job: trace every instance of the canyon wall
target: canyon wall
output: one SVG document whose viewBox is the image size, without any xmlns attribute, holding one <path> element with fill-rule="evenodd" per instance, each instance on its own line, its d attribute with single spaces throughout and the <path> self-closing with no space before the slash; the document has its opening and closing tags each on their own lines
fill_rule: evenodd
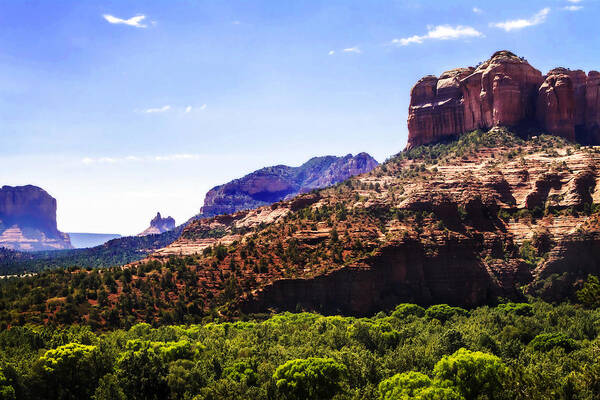
<svg viewBox="0 0 600 400">
<path fill-rule="evenodd" d="M 489 129 L 495 126 L 537 125 L 548 133 L 585 144 L 600 144 L 600 73 L 592 71 L 588 74 L 580 70 L 571 70 L 564 68 L 554 68 L 545 77 L 524 59 L 508 51 L 499 51 L 478 67 L 458 68 L 443 73 L 439 78 L 430 75 L 420 79 L 412 89 L 408 120 L 409 135 L 407 149 L 420 145 L 433 143 L 454 138 L 463 133 L 479 129 Z"/>
</svg>

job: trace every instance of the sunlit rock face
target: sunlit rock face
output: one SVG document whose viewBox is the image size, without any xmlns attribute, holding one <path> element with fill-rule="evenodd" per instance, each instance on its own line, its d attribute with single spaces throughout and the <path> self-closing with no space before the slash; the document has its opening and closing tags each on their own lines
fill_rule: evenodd
<svg viewBox="0 0 600 400">
<path fill-rule="evenodd" d="M 524 59 L 508 51 L 498 51 L 488 60 L 476 67 L 453 69 L 442 74 L 439 78 L 430 75 L 419 80 L 412 90 L 408 121 L 409 134 L 407 148 L 446 140 L 476 129 L 489 129 L 495 126 L 517 126 L 523 124 L 535 124 L 552 134 L 585 144 L 600 144 L 600 117 L 598 97 L 600 90 L 600 75 L 595 70 L 586 75 L 585 71 L 556 68 L 544 76 Z"/>
</svg>

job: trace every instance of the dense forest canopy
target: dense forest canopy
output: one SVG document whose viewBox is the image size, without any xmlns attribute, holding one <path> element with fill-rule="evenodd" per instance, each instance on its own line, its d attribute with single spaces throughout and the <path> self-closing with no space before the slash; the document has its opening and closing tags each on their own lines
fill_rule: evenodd
<svg viewBox="0 0 600 400">
<path fill-rule="evenodd" d="M 554 305 L 537 301 L 532 303 L 510 303 L 468 310 L 442 305 L 425 308 L 412 304 L 401 304 L 389 313 L 381 312 L 369 319 L 301 313 L 275 315 L 265 320 L 253 319 L 235 322 L 210 322 L 198 325 L 165 325 L 155 328 L 142 322 L 126 330 L 95 332 L 88 326 L 76 324 L 64 327 L 27 325 L 0 331 L 0 399 L 7 399 L 316 399 L 594 399 L 600 397 L 600 311 L 569 304 Z"/>
</svg>

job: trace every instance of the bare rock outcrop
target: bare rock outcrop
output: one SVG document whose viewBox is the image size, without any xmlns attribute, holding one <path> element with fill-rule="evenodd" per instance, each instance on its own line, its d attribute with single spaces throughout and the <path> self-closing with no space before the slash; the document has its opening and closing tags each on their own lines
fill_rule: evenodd
<svg viewBox="0 0 600 400">
<path fill-rule="evenodd" d="M 508 51 L 498 51 L 489 60 L 483 63 L 470 75 L 461 82 L 461 87 L 465 105 L 465 126 L 463 132 L 481 128 L 486 129 L 500 125 L 512 126 L 527 118 L 532 118 L 534 114 L 534 103 L 536 91 L 542 80 L 541 72 L 534 68 L 525 60 Z"/>
<path fill-rule="evenodd" d="M 171 216 L 164 218 L 161 216 L 160 212 L 157 212 L 156 216 L 152 219 L 150 223 L 150 227 L 145 230 L 137 236 L 144 236 L 154 234 L 159 234 L 175 229 L 175 220 Z"/>
<path fill-rule="evenodd" d="M 15 250 L 51 250 L 72 248 L 68 234 L 60 232 L 57 228 L 56 215 L 57 204 L 56 200 L 41 188 L 30 185 L 13 187 L 4 185 L 0 190 L 0 246 Z"/>
<path fill-rule="evenodd" d="M 315 157 L 298 167 L 280 165 L 262 168 L 243 177 L 212 188 L 206 195 L 203 206 L 195 219 L 227 214 L 271 204 L 285 199 L 289 199 L 299 194 L 336 184 L 353 176 L 368 172 L 377 166 L 378 162 L 368 154 L 363 152 L 356 155 L 349 154 L 343 157 L 329 156 Z"/>
<path fill-rule="evenodd" d="M 412 90 L 408 121 L 409 136 L 407 148 L 453 138 L 463 133 L 478 129 L 489 129 L 495 126 L 537 125 L 551 134 L 584 144 L 600 144 L 600 74 L 593 70 L 587 76 L 584 71 L 555 68 L 544 76 L 524 59 L 508 51 L 500 51 L 476 68 L 460 68 L 443 73 L 439 79 L 430 75 L 418 81 Z"/>
<path fill-rule="evenodd" d="M 469 75 L 473 70 L 472 68 L 460 68 L 443 73 L 439 79 L 434 76 L 427 76 L 421 79 L 412 89 L 410 111 L 408 121 L 409 135 L 409 147 L 439 141 L 453 136 L 465 130 L 464 121 L 464 108 L 460 85 L 460 80 Z"/>
<path fill-rule="evenodd" d="M 586 82 L 585 100 L 585 139 L 588 143 L 600 143 L 600 72 L 594 71 L 589 71 Z"/>
</svg>

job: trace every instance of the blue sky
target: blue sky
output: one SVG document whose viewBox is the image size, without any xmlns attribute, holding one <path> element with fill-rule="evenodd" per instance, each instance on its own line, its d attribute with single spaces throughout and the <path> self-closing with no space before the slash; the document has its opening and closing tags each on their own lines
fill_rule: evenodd
<svg viewBox="0 0 600 400">
<path fill-rule="evenodd" d="M 501 49 L 510 49 L 544 72 L 556 66 L 585 69 L 600 69 L 598 32 L 599 2 L 591 0 L 475 1 L 197 1 L 1 1 L 0 7 L 0 185 L 36 184 L 44 188 L 58 200 L 59 228 L 65 231 L 132 234 L 143 230 L 157 210 L 181 222 L 197 212 L 207 189 L 266 165 L 279 164 L 297 165 L 315 155 L 341 155 L 366 151 L 381 161 L 404 148 L 407 136 L 406 121 L 410 88 L 420 77 L 460 66 L 474 65 Z"/>
</svg>

